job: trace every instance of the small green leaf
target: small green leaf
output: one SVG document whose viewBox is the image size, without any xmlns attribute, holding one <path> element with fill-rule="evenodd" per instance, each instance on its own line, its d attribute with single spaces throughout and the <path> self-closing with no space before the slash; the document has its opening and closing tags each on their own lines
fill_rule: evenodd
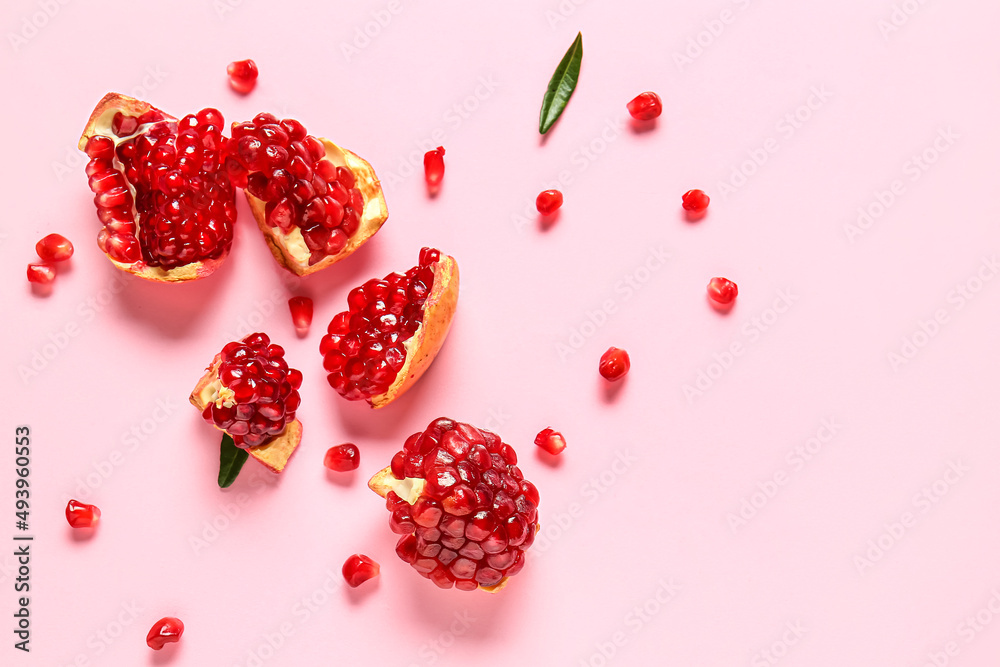
<svg viewBox="0 0 1000 667">
<path fill-rule="evenodd" d="M 249 455 L 247 451 L 236 446 L 231 436 L 225 434 L 222 440 L 220 450 L 220 467 L 218 481 L 220 488 L 228 488 L 235 481 L 241 470 Z"/>
<path fill-rule="evenodd" d="M 543 101 L 540 114 L 539 129 L 540 133 L 544 135 L 560 117 L 575 89 L 578 82 L 583 53 L 582 33 L 579 33 L 563 57 L 550 80 Z"/>
</svg>

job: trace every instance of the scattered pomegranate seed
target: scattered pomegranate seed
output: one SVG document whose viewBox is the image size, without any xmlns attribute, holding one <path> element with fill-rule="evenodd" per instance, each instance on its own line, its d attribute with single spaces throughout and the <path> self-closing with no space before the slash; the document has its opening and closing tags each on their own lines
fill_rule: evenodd
<svg viewBox="0 0 1000 667">
<path fill-rule="evenodd" d="M 168 643 L 174 643 L 179 641 L 184 631 L 184 624 L 180 619 L 173 617 L 164 617 L 154 624 L 147 635 L 146 642 L 149 647 L 155 650 L 160 650 Z"/>
<path fill-rule="evenodd" d="M 645 92 L 638 95 L 627 104 L 627 108 L 631 116 L 637 120 L 646 121 L 654 119 L 660 116 L 662 112 L 662 103 L 660 98 L 655 92 Z"/>
<path fill-rule="evenodd" d="M 624 350 L 615 347 L 611 347 L 602 355 L 599 366 L 599 373 L 606 379 L 610 381 L 617 381 L 626 375 L 630 368 L 630 361 L 628 353 Z"/>
<path fill-rule="evenodd" d="M 294 325 L 299 335 L 304 335 L 308 332 L 313 316 L 314 305 L 312 299 L 308 297 L 298 296 L 289 299 L 289 306 Z"/>
<path fill-rule="evenodd" d="M 711 199 L 702 190 L 694 189 L 685 193 L 682 197 L 682 205 L 685 210 L 694 213 L 702 213 L 707 210 Z"/>
<path fill-rule="evenodd" d="M 343 566 L 342 571 L 344 577 L 350 587 L 355 588 L 367 581 L 379 575 L 380 569 L 379 564 L 367 556 L 362 554 L 356 554 L 349 557 L 345 562 Z"/>
<path fill-rule="evenodd" d="M 437 148 L 429 151 L 425 154 L 424 159 L 425 177 L 428 188 L 433 191 L 439 188 L 444 174 L 445 167 L 443 158 L 445 154 L 445 149 L 440 146 Z"/>
<path fill-rule="evenodd" d="M 332 447 L 326 452 L 324 460 L 324 466 L 329 469 L 339 472 L 346 472 L 354 470 L 358 468 L 360 463 L 360 456 L 358 448 L 353 443 L 348 443 L 338 446 Z"/>
<path fill-rule="evenodd" d="M 47 264 L 41 263 L 33 263 L 27 265 L 27 278 L 29 282 L 39 284 L 46 285 L 52 283 L 56 276 L 54 269 Z"/>
<path fill-rule="evenodd" d="M 728 305 L 733 303 L 738 294 L 738 288 L 737 284 L 725 278 L 719 277 L 715 277 L 710 280 L 707 288 L 709 297 L 715 302 L 722 305 Z"/>
<path fill-rule="evenodd" d="M 58 234 L 53 233 L 46 236 L 36 243 L 36 251 L 39 257 L 46 262 L 61 261 L 69 259 L 73 254 L 74 249 L 72 243 L 64 237 Z"/>
<path fill-rule="evenodd" d="M 566 442 L 564 437 L 561 433 L 557 432 L 550 428 L 546 428 L 539 432 L 534 441 L 534 443 L 548 453 L 554 455 L 560 454 L 566 447 Z"/>
<path fill-rule="evenodd" d="M 541 215 L 545 216 L 549 216 L 555 213 L 563 204 L 563 195 L 559 190 L 552 189 L 541 192 L 536 199 L 536 208 Z"/>
<path fill-rule="evenodd" d="M 101 515 L 100 509 L 94 505 L 87 504 L 71 499 L 68 503 L 65 511 L 66 517 L 71 527 L 76 528 L 91 528 L 97 525 Z"/>
<path fill-rule="evenodd" d="M 227 70 L 231 86 L 238 92 L 246 94 L 252 91 L 255 87 L 258 75 L 258 69 L 253 60 L 247 59 L 248 60 L 234 61 L 228 65 Z"/>
</svg>

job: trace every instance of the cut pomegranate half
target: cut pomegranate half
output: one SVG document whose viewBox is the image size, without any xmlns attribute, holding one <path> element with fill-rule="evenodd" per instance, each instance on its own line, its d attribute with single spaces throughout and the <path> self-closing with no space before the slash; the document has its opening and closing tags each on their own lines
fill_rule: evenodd
<svg viewBox="0 0 1000 667">
<path fill-rule="evenodd" d="M 271 114 L 261 112 L 250 122 L 234 123 L 225 161 L 226 171 L 238 187 L 243 187 L 251 209 L 273 255 L 280 265 L 298 275 L 308 275 L 346 258 L 382 227 L 388 215 L 380 184 L 370 164 L 352 152 L 325 139 L 311 136 L 300 122 L 292 119 L 280 120 Z"/>
<path fill-rule="evenodd" d="M 349 400 L 367 400 L 374 409 L 388 405 L 416 382 L 430 365 L 446 338 L 457 304 L 459 289 L 459 272 L 455 259 L 431 248 L 422 248 L 419 263 L 404 274 L 392 273 L 381 280 L 372 279 L 348 294 L 348 309 L 333 318 L 320 345 L 329 382 L 340 395 Z"/>
<path fill-rule="evenodd" d="M 118 268 L 157 282 L 180 282 L 208 276 L 222 263 L 231 248 L 236 217 L 235 191 L 222 165 L 222 153 L 228 141 L 222 134 L 224 119 L 216 109 L 206 109 L 178 120 L 145 102 L 110 92 L 96 105 L 78 145 L 90 158 L 86 171 L 103 228 L 98 235 L 98 246 Z"/>
<path fill-rule="evenodd" d="M 371 478 L 368 487 L 386 499 L 390 529 L 401 536 L 396 547 L 397 555 L 421 574 L 442 588 L 500 590 L 524 565 L 526 551 L 534 541 L 537 530 L 538 490 L 520 472 L 515 451 L 494 433 L 445 418 L 432 421 L 425 431 L 413 434 L 405 442 L 403 449 L 394 455 L 390 465 Z"/>
<path fill-rule="evenodd" d="M 301 402 L 298 391 L 303 377 L 298 370 L 289 368 L 284 359 L 284 349 L 272 343 L 266 334 L 254 333 L 239 341 L 229 343 L 217 354 L 190 396 L 190 402 L 201 411 L 204 418 L 216 428 L 230 435 L 236 446 L 247 450 L 249 454 L 274 472 L 281 472 L 301 440 L 302 425 L 294 416 Z"/>
</svg>

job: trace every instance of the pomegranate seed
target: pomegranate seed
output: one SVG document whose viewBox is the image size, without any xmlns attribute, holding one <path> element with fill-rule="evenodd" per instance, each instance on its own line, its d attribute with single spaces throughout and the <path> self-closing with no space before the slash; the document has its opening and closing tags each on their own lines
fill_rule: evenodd
<svg viewBox="0 0 1000 667">
<path fill-rule="evenodd" d="M 360 456 L 358 448 L 353 444 L 348 443 L 338 446 L 332 447 L 326 452 L 324 460 L 324 466 L 329 469 L 339 472 L 346 472 L 354 470 L 358 468 L 360 463 Z"/>
<path fill-rule="evenodd" d="M 288 303 L 295 328 L 299 335 L 305 335 L 308 331 L 312 321 L 314 308 L 312 299 L 308 297 L 299 296 L 290 298 Z"/>
<path fill-rule="evenodd" d="M 737 296 L 738 292 L 738 288 L 737 284 L 725 278 L 719 277 L 715 277 L 710 280 L 707 288 L 709 297 L 715 302 L 721 305 L 729 305 L 733 303 Z"/>
<path fill-rule="evenodd" d="M 101 515 L 100 509 L 94 505 L 87 504 L 71 499 L 68 503 L 65 512 L 67 520 L 72 528 L 91 528 L 97 525 Z"/>
<path fill-rule="evenodd" d="M 435 191 L 439 188 L 444 174 L 445 167 L 443 158 L 445 154 L 445 149 L 440 146 L 436 148 L 425 153 L 424 159 L 425 177 L 427 185 L 430 190 Z"/>
<path fill-rule="evenodd" d="M 710 199 L 702 190 L 694 189 L 685 193 L 682 197 L 682 205 L 685 210 L 694 213 L 702 213 L 706 211 L 709 205 Z"/>
<path fill-rule="evenodd" d="M 345 562 L 343 566 L 342 571 L 344 577 L 350 587 L 355 588 L 367 581 L 379 575 L 380 569 L 379 564 L 367 556 L 362 554 L 356 554 L 349 557 Z"/>
<path fill-rule="evenodd" d="M 544 216 L 549 216 L 555 213 L 563 204 L 563 195 L 559 190 L 552 189 L 541 192 L 536 199 L 536 207 L 539 213 Z"/>
<path fill-rule="evenodd" d="M 58 234 L 49 234 L 36 243 L 36 252 L 41 259 L 48 262 L 55 261 L 63 261 L 68 259 L 72 256 L 74 249 L 72 243 L 64 237 Z"/>
<path fill-rule="evenodd" d="M 599 366 L 599 373 L 606 379 L 610 381 L 615 381 L 619 380 L 627 374 L 630 368 L 630 361 L 628 353 L 622 349 L 611 347 L 602 355 Z"/>
<path fill-rule="evenodd" d="M 548 453 L 554 455 L 560 454 L 566 447 L 566 443 L 565 439 L 561 433 L 557 432 L 550 428 L 546 428 L 539 432 L 534 441 L 534 443 Z"/>
<path fill-rule="evenodd" d="M 656 118 L 660 116 L 662 112 L 662 103 L 660 98 L 655 92 L 645 92 L 638 95 L 627 104 L 627 108 L 631 116 L 637 120 L 644 121 L 648 121 Z"/>
<path fill-rule="evenodd" d="M 37 284 L 46 285 L 52 283 L 56 276 L 54 269 L 50 265 L 42 263 L 33 263 L 27 265 L 27 278 L 29 282 Z"/>
<path fill-rule="evenodd" d="M 168 643 L 174 643 L 179 641 L 184 631 L 184 624 L 180 619 L 173 617 L 165 617 L 154 623 L 147 635 L 146 642 L 149 647 L 155 650 L 160 650 Z"/>
<path fill-rule="evenodd" d="M 248 59 L 240 61 L 234 61 L 227 66 L 227 71 L 231 86 L 238 92 L 245 94 L 253 90 L 256 84 L 258 73 L 258 69 L 253 60 Z"/>
</svg>

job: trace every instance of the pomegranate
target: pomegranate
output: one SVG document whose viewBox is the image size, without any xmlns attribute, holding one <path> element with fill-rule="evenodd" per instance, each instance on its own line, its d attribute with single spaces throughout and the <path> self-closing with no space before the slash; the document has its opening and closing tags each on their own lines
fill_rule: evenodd
<svg viewBox="0 0 1000 667">
<path fill-rule="evenodd" d="M 729 306 L 733 304 L 738 294 L 738 288 L 737 284 L 725 278 L 719 277 L 714 277 L 710 281 L 707 287 L 708 296 L 714 303 L 724 306 Z"/>
<path fill-rule="evenodd" d="M 567 446 L 564 436 L 550 428 L 546 428 L 539 432 L 534 441 L 536 445 L 546 452 L 552 455 L 559 455 Z"/>
<path fill-rule="evenodd" d="M 331 447 L 326 453 L 324 459 L 324 466 L 329 469 L 338 472 L 347 472 L 355 470 L 360 466 L 360 454 L 357 446 L 351 443 L 347 443 L 342 445 Z"/>
<path fill-rule="evenodd" d="M 285 361 L 283 348 L 272 343 L 266 334 L 254 332 L 240 341 L 230 342 L 217 354 L 190 396 L 190 402 L 201 411 L 206 421 L 232 437 L 235 445 L 243 449 L 274 472 L 281 472 L 301 440 L 302 424 L 294 417 L 301 400 L 298 391 L 302 381 L 302 373 L 289 367 Z"/>
<path fill-rule="evenodd" d="M 630 359 L 628 354 L 625 350 L 613 347 L 610 347 L 602 356 L 599 365 L 599 372 L 607 381 L 617 381 L 624 377 L 628 372 L 630 368 Z"/>
<path fill-rule="evenodd" d="M 314 306 L 312 299 L 308 297 L 298 296 L 289 299 L 289 308 L 296 331 L 299 336 L 304 336 L 307 334 L 313 318 Z"/>
<path fill-rule="evenodd" d="M 311 274 L 349 256 L 381 227 L 388 215 L 379 182 L 370 164 L 355 154 L 327 140 L 309 135 L 301 123 L 292 119 L 280 120 L 271 114 L 261 112 L 250 122 L 234 124 L 225 159 L 226 171 L 237 186 L 243 188 L 258 225 L 275 258 L 281 266 L 298 275 Z"/>
<path fill-rule="evenodd" d="M 68 503 L 64 513 L 70 526 L 74 528 L 92 528 L 97 525 L 101 516 L 100 509 L 94 505 L 84 503 L 71 499 Z"/>
<path fill-rule="evenodd" d="M 35 248 L 39 258 L 46 262 L 55 262 L 68 260 L 73 255 L 74 249 L 72 243 L 67 239 L 61 235 L 53 233 L 46 236 L 37 242 Z"/>
<path fill-rule="evenodd" d="M 373 408 L 383 407 L 405 392 L 429 367 L 447 335 L 457 303 L 459 287 L 458 266 L 454 259 L 431 248 L 422 248 L 418 264 L 403 274 L 391 273 L 381 280 L 373 279 L 354 289 L 348 295 L 349 310 L 337 314 L 329 324 L 328 333 L 321 341 L 320 349 L 331 386 L 347 400 L 367 400 Z"/>
<path fill-rule="evenodd" d="M 379 564 L 369 557 L 362 554 L 356 554 L 349 557 L 345 562 L 342 568 L 342 573 L 346 581 L 350 587 L 355 588 L 367 581 L 379 575 L 380 569 Z"/>
<path fill-rule="evenodd" d="M 524 478 L 519 468 L 515 451 L 494 433 L 445 418 L 432 421 L 425 431 L 413 434 L 405 442 L 403 449 L 394 455 L 390 466 L 376 474 L 369 482 L 369 487 L 386 499 L 390 529 L 401 536 L 396 547 L 397 555 L 421 574 L 443 588 L 499 590 L 524 566 L 526 551 L 535 539 L 539 498 L 537 488 Z"/>
<path fill-rule="evenodd" d="M 652 120 L 660 116 L 662 112 L 662 102 L 659 96 L 655 92 L 648 91 L 638 95 L 627 104 L 627 108 L 631 116 L 635 119 L 641 121 L 647 121 Z"/>
<path fill-rule="evenodd" d="M 551 216 L 563 205 L 563 194 L 558 190 L 551 189 L 541 192 L 536 199 L 536 208 L 542 216 Z"/>
<path fill-rule="evenodd" d="M 184 624 L 180 619 L 173 617 L 164 617 L 158 621 L 152 626 L 147 635 L 146 642 L 149 647 L 155 650 L 160 650 L 168 643 L 174 643 L 179 641 L 184 631 Z"/>
<path fill-rule="evenodd" d="M 27 265 L 27 270 L 26 274 L 29 282 L 41 285 L 49 285 L 55 280 L 56 274 L 54 268 L 48 264 L 44 263 L 32 263 Z"/>
<path fill-rule="evenodd" d="M 429 193 L 433 195 L 439 191 L 444 174 L 445 168 L 444 159 L 445 149 L 440 146 L 435 149 L 426 152 L 424 156 L 425 179 Z"/>
<path fill-rule="evenodd" d="M 149 280 L 165 282 L 185 281 L 208 276 L 222 263 L 231 248 L 236 215 L 235 192 L 220 159 L 228 141 L 222 134 L 224 119 L 216 109 L 205 109 L 180 121 L 143 101 L 111 92 L 97 103 L 78 145 L 90 158 L 86 171 L 103 228 L 98 235 L 98 246 L 117 267 Z"/>
<path fill-rule="evenodd" d="M 258 74 L 258 68 L 253 60 L 248 59 L 240 61 L 234 61 L 227 66 L 227 72 L 231 87 L 238 92 L 246 94 L 252 91 L 256 85 Z"/>
<path fill-rule="evenodd" d="M 694 214 L 703 214 L 708 208 L 710 201 L 709 196 L 701 190 L 697 189 L 693 189 L 688 191 L 682 195 L 682 206 L 684 210 Z"/>
</svg>

